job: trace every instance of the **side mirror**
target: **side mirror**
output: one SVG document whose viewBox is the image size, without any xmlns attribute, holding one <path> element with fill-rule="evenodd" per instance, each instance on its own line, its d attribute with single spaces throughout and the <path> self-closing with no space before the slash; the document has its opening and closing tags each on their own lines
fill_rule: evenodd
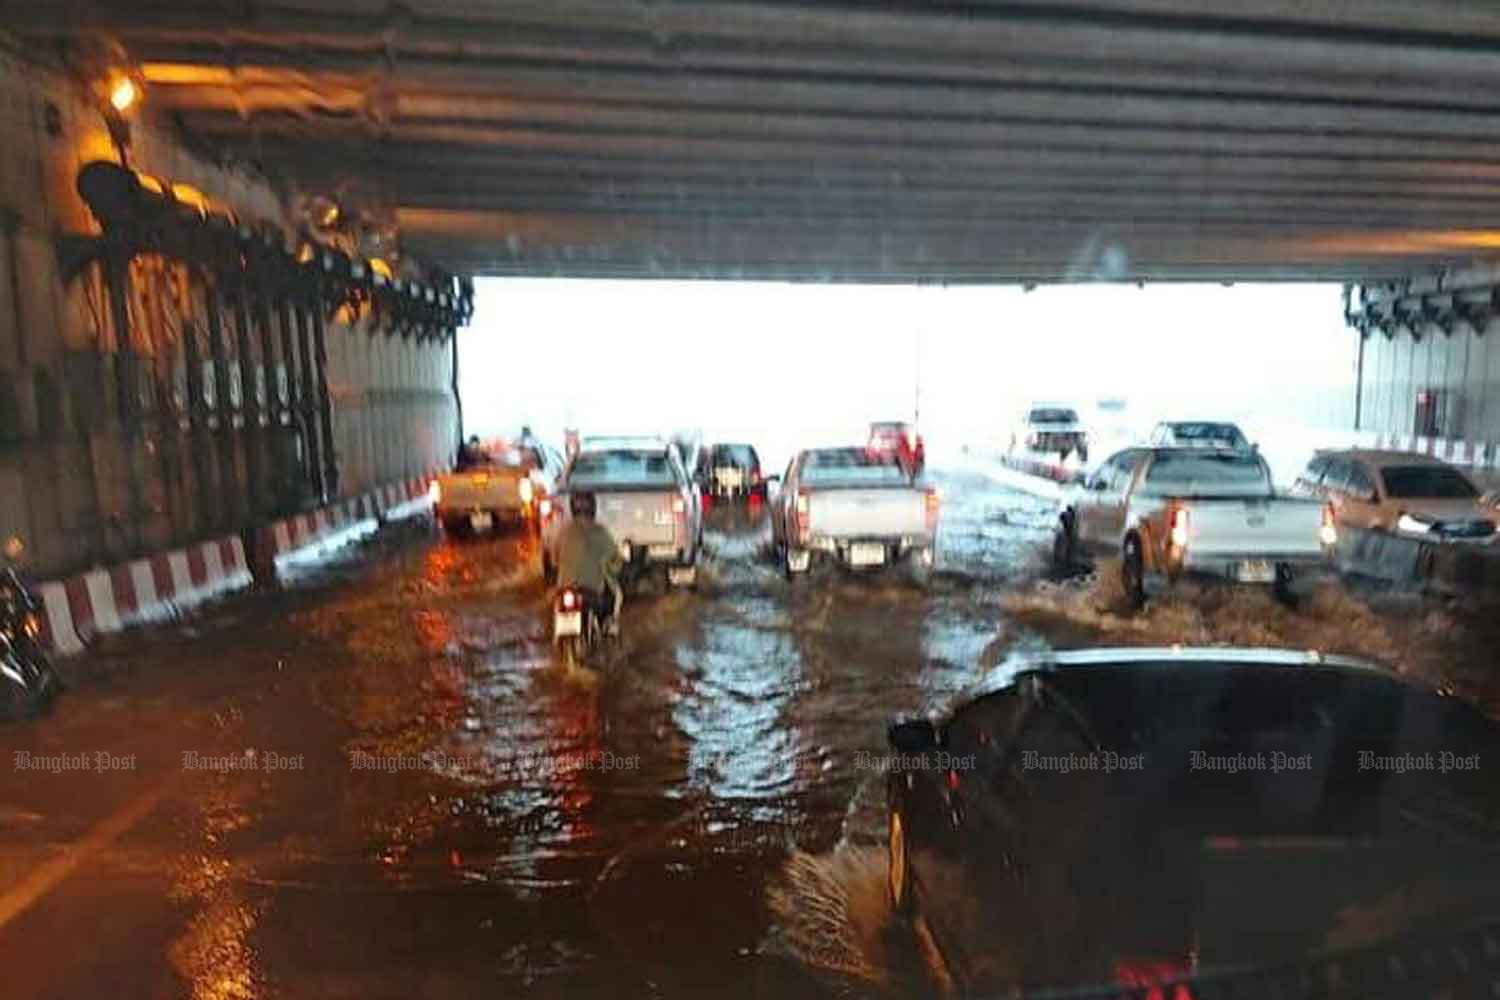
<svg viewBox="0 0 1500 1000">
<path fill-rule="evenodd" d="M 888 727 L 887 736 L 890 746 L 897 751 L 905 753 L 919 753 L 934 749 L 939 746 L 939 742 L 937 729 L 931 721 L 923 718 L 903 718 L 895 721 Z"/>
<path fill-rule="evenodd" d="M 1102 491 L 1105 487 L 1105 482 L 1102 476 L 1096 473 L 1087 478 L 1084 482 L 1083 486 L 1085 490 L 1092 492 Z"/>
<path fill-rule="evenodd" d="M 763 482 L 767 492 L 772 492 L 779 491 L 781 484 L 781 475 L 773 474 L 768 476 L 764 477 Z"/>
</svg>

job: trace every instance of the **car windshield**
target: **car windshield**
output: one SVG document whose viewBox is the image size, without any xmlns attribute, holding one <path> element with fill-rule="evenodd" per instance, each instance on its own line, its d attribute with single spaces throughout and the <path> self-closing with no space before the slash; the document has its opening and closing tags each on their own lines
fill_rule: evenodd
<svg viewBox="0 0 1500 1000">
<path fill-rule="evenodd" d="M 1157 454 L 1152 460 L 1144 481 L 1144 491 L 1156 495 L 1182 495 L 1187 496 L 1249 493 L 1268 494 L 1272 488 L 1270 474 L 1264 463 L 1255 455 L 1230 452 L 1197 453 L 1193 452 L 1166 452 Z"/>
<path fill-rule="evenodd" d="M 673 485 L 674 479 L 671 464 L 666 455 L 659 451 L 627 450 L 611 450 L 581 453 L 574 462 L 568 480 L 570 488 L 582 488 L 630 485 Z"/>
<path fill-rule="evenodd" d="M 1379 470 L 1387 496 L 1396 499 L 1473 499 L 1479 496 L 1478 491 L 1469 480 L 1453 468 L 1437 465 L 1410 465 L 1406 466 L 1388 466 Z"/>
<path fill-rule="evenodd" d="M 810 451 L 803 462 L 801 477 L 803 483 L 811 485 L 834 485 L 895 484 L 910 481 L 910 476 L 897 460 L 890 455 L 857 448 Z"/>
<path fill-rule="evenodd" d="M 1076 410 L 1065 408 L 1038 408 L 1031 411 L 1028 420 L 1034 424 L 1075 423 L 1079 420 Z"/>
</svg>

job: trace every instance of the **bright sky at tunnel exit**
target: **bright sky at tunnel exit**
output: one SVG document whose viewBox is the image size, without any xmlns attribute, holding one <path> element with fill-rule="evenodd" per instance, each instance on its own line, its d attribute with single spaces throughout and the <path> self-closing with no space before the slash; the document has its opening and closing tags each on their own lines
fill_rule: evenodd
<svg viewBox="0 0 1500 1000">
<path fill-rule="evenodd" d="M 768 462 L 780 462 L 791 447 L 859 439 L 869 420 L 918 418 L 931 445 L 979 443 L 1007 434 L 1022 408 L 1035 399 L 1074 404 L 1089 418 L 1100 400 L 1123 400 L 1135 425 L 1173 416 L 1210 416 L 1241 420 L 1253 434 L 1289 425 L 1346 429 L 1352 422 L 1356 339 L 1343 323 L 1340 288 L 1332 285 L 1059 285 L 1027 290 L 1012 286 L 896 286 L 492 278 L 477 282 L 475 319 L 459 336 L 459 367 L 465 434 L 510 435 L 525 423 L 555 442 L 569 426 L 586 434 L 701 429 L 706 438 L 762 441 Z"/>
</svg>

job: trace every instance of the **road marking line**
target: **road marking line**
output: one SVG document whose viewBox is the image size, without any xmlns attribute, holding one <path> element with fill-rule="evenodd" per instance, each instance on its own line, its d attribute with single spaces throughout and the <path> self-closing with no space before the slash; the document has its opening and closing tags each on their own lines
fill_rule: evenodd
<svg viewBox="0 0 1500 1000">
<path fill-rule="evenodd" d="M 62 854 L 37 868 L 28 876 L 0 897 L 0 930 L 54 888 L 83 863 L 101 852 L 153 810 L 176 780 L 174 776 L 138 797 L 88 831 L 80 840 L 66 848 Z"/>
</svg>

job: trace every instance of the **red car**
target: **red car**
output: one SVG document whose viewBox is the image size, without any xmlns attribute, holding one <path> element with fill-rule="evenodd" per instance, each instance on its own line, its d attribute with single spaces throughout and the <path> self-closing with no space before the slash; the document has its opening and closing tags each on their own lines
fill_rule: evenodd
<svg viewBox="0 0 1500 1000">
<path fill-rule="evenodd" d="M 925 466 L 925 448 L 923 440 L 911 423 L 902 421 L 875 422 L 870 425 L 868 448 L 880 454 L 892 454 L 914 475 L 922 472 Z"/>
</svg>

